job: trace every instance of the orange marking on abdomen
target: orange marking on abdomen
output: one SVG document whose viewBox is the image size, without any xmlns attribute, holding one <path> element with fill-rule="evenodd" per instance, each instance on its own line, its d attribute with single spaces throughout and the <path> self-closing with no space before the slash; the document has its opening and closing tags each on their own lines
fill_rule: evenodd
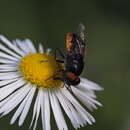
<svg viewBox="0 0 130 130">
<path fill-rule="evenodd" d="M 73 33 L 69 32 L 68 34 L 67 32 L 66 39 L 66 45 L 67 51 L 71 51 L 73 47 Z"/>
</svg>

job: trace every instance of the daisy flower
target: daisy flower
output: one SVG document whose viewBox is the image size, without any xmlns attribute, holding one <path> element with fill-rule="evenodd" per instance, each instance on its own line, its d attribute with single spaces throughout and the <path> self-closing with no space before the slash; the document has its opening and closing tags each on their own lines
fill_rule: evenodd
<svg viewBox="0 0 130 130">
<path fill-rule="evenodd" d="M 55 74 L 59 68 L 63 67 L 62 63 L 57 63 L 53 54 L 50 53 L 50 49 L 44 50 L 43 46 L 40 43 L 37 50 L 29 39 L 23 40 L 15 40 L 11 42 L 6 38 L 0 34 L 0 42 L 1 40 L 0 49 L 0 108 L 1 118 L 9 113 L 14 109 L 17 108 L 10 122 L 11 125 L 18 119 L 19 127 L 23 124 L 28 114 L 33 100 L 35 101 L 33 107 L 32 120 L 30 124 L 30 129 L 32 126 L 34 130 L 36 129 L 37 122 L 39 117 L 41 117 L 43 130 L 51 130 L 51 123 L 50 125 L 51 117 L 51 108 L 55 119 L 57 126 L 59 130 L 68 130 L 67 124 L 63 115 L 63 111 L 67 115 L 75 129 L 79 128 L 87 124 L 91 124 L 95 122 L 94 117 L 87 111 L 91 111 L 101 105 L 96 99 L 95 91 L 103 90 L 100 86 L 93 82 L 85 78 L 80 77 L 81 81 L 79 85 L 75 86 L 71 86 L 72 92 L 67 89 L 63 86 L 63 82 L 58 80 L 51 78 L 47 81 L 46 79 Z M 60 73 L 57 74 L 60 75 Z"/>
</svg>

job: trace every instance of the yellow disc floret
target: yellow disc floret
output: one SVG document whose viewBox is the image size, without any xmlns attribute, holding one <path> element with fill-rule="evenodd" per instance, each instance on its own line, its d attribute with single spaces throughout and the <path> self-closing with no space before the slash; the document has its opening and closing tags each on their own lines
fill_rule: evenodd
<svg viewBox="0 0 130 130">
<path fill-rule="evenodd" d="M 59 80 L 55 80 L 52 78 L 61 76 L 61 74 L 57 71 L 62 68 L 62 65 L 60 63 L 56 62 L 55 57 L 49 54 L 43 53 L 38 53 L 32 54 L 30 53 L 29 55 L 25 56 L 21 59 L 20 66 L 20 71 L 26 80 L 27 80 L 33 84 L 37 85 L 38 87 L 49 88 L 59 87 L 62 86 L 62 82 Z"/>
</svg>

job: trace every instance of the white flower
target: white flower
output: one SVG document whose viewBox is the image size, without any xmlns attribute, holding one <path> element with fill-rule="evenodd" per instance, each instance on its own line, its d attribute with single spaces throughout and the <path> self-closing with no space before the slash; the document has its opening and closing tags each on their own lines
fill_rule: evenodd
<svg viewBox="0 0 130 130">
<path fill-rule="evenodd" d="M 14 108 L 18 107 L 12 118 L 10 123 L 13 124 L 19 117 L 19 127 L 23 124 L 28 113 L 33 99 L 35 94 L 36 97 L 33 109 L 32 121 L 30 127 L 34 124 L 33 129 L 35 130 L 39 116 L 41 116 L 42 122 L 43 130 L 51 130 L 51 123 L 50 125 L 51 116 L 50 109 L 52 109 L 57 126 L 59 130 L 68 130 L 68 128 L 65 120 L 63 114 L 61 106 L 65 112 L 70 120 L 74 128 L 76 129 L 87 124 L 91 124 L 95 122 L 95 120 L 92 115 L 90 115 L 88 111 L 79 103 L 79 101 L 83 103 L 89 110 L 97 109 L 97 106 L 102 106 L 96 99 L 95 92 L 103 89 L 95 83 L 85 78 L 81 77 L 81 81 L 79 85 L 75 86 L 71 86 L 73 94 L 64 87 L 62 87 L 62 82 L 51 79 L 46 81 L 47 78 L 55 73 L 59 66 L 62 67 L 62 65 L 56 62 L 54 56 L 49 53 L 49 50 L 44 51 L 44 50 L 41 44 L 39 44 L 38 53 L 32 42 L 28 39 L 22 41 L 17 39 L 17 40 L 11 42 L 4 37 L 5 36 L 0 36 L 0 41 L 4 44 L 0 44 L 0 114 L 4 116 L 11 112 Z"/>
</svg>

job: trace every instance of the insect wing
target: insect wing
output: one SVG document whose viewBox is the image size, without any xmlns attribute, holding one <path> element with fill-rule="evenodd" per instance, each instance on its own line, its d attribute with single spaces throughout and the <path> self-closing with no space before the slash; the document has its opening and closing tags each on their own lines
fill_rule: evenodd
<svg viewBox="0 0 130 130">
<path fill-rule="evenodd" d="M 87 36 L 85 27 L 81 22 L 78 27 L 77 32 L 79 39 L 80 40 L 77 40 L 78 45 L 80 49 L 80 53 L 84 58 L 85 54 L 86 40 L 86 36 Z"/>
<path fill-rule="evenodd" d="M 81 22 L 78 27 L 77 32 L 78 35 L 85 44 L 86 36 L 86 31 L 85 27 Z"/>
</svg>

